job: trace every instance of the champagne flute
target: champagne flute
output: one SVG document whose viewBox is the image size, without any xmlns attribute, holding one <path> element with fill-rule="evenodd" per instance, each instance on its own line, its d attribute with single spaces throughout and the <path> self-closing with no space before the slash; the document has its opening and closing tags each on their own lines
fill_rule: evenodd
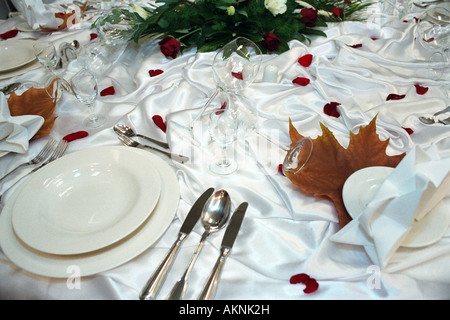
<svg viewBox="0 0 450 320">
<path fill-rule="evenodd" d="M 106 116 L 98 115 L 95 111 L 95 104 L 98 93 L 98 88 L 96 80 L 94 76 L 86 69 L 81 69 L 71 80 L 71 86 L 74 93 L 78 101 L 88 106 L 90 112 L 90 116 L 85 119 L 83 123 L 86 127 L 91 128 L 96 128 L 102 126 L 106 121 Z"/>
<path fill-rule="evenodd" d="M 219 108 L 212 111 L 209 116 L 209 123 L 208 123 L 211 139 L 221 147 L 221 155 L 210 164 L 209 169 L 214 173 L 221 175 L 225 175 L 230 174 L 236 171 L 238 167 L 237 163 L 234 159 L 227 156 L 226 148 L 236 140 L 237 132 L 237 126 L 238 126 L 236 114 L 229 108 Z"/>
</svg>

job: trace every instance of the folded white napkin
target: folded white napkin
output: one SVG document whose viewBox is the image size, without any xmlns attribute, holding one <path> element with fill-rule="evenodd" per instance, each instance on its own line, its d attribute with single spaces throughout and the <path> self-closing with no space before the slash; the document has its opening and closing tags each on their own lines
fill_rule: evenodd
<svg viewBox="0 0 450 320">
<path fill-rule="evenodd" d="M 418 222 L 426 219 L 428 213 L 437 208 L 445 197 L 450 195 L 450 158 L 440 158 L 436 148 L 433 146 L 426 151 L 417 146 L 413 148 L 385 180 L 374 197 L 360 215 L 354 219 L 342 229 L 331 237 L 331 240 L 336 242 L 363 246 L 373 262 L 382 268 L 386 267 L 392 257 L 403 243 Z M 441 224 L 448 224 L 448 207 Z"/>
<path fill-rule="evenodd" d="M 44 123 L 44 118 L 36 115 L 11 116 L 6 98 L 3 93 L 0 92 L 0 157 L 1 157 L 10 152 L 23 153 L 28 150 L 29 140 L 34 136 Z"/>
<path fill-rule="evenodd" d="M 17 10 L 21 11 L 24 15 L 30 27 L 36 30 L 39 29 L 40 25 L 50 28 L 57 28 L 58 26 L 56 18 L 54 13 L 52 10 L 48 10 L 41 0 L 12 0 L 13 3 Z"/>
</svg>

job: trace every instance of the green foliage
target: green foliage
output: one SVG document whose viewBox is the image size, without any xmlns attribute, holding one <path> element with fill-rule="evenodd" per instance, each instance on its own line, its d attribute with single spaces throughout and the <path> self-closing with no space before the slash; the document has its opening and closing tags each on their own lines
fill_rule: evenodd
<svg viewBox="0 0 450 320">
<path fill-rule="evenodd" d="M 264 6 L 264 0 L 250 0 L 246 3 L 242 0 L 198 0 L 194 1 L 182 0 L 156 0 L 158 7 L 154 9 L 144 8 L 149 16 L 143 17 L 134 10 L 113 10 L 107 19 L 108 23 L 119 23 L 124 16 L 133 28 L 133 40 L 137 42 L 142 38 L 149 36 L 160 38 L 170 36 L 178 40 L 182 46 L 181 50 L 195 46 L 199 52 L 215 51 L 236 37 L 241 36 L 251 39 L 266 53 L 267 49 L 262 44 L 264 34 L 273 32 L 280 40 L 280 44 L 276 52 L 280 53 L 289 49 L 288 42 L 295 39 L 301 41 L 309 41 L 309 37 L 326 36 L 324 32 L 317 28 L 326 26 L 326 21 L 340 21 L 353 19 L 369 5 L 365 0 L 354 0 L 350 3 L 345 0 L 304 0 L 317 10 L 323 10 L 329 12 L 333 7 L 343 8 L 343 15 L 339 17 L 327 15 L 323 15 L 316 21 L 315 28 L 307 27 L 298 20 L 302 17 L 298 12 L 305 7 L 293 0 L 286 0 L 287 10 L 282 14 L 274 15 Z"/>
</svg>

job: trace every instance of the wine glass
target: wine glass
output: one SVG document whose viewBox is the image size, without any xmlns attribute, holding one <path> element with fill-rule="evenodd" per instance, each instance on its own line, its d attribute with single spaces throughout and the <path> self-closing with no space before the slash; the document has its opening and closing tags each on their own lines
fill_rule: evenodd
<svg viewBox="0 0 450 320">
<path fill-rule="evenodd" d="M 443 22 L 443 23 L 438 20 L 431 19 L 431 20 L 424 19 L 417 25 L 417 37 L 421 45 L 431 53 L 429 60 L 430 64 L 430 68 L 434 80 L 440 80 L 445 75 L 448 68 L 450 41 L 450 27 L 449 23 Z M 446 10 L 450 17 L 450 12 L 443 8 L 440 10 Z"/>
<path fill-rule="evenodd" d="M 220 92 L 224 91 L 230 94 L 237 95 L 238 92 L 248 87 L 255 79 L 261 66 L 262 58 L 262 54 L 260 49 L 255 43 L 248 39 L 243 37 L 238 37 L 227 44 L 218 51 L 213 61 L 212 67 L 213 73 L 213 77 L 216 87 L 215 91 L 194 119 L 189 123 L 189 128 L 192 133 L 193 127 L 198 120 L 204 113 L 214 99 Z M 233 99 L 239 99 L 236 95 Z"/>
<path fill-rule="evenodd" d="M 221 155 L 210 164 L 209 169 L 214 173 L 221 175 L 225 175 L 230 174 L 236 171 L 238 167 L 237 163 L 234 159 L 227 156 L 226 148 L 236 140 L 237 130 L 237 118 L 235 113 L 230 110 L 230 108 L 219 108 L 213 110 L 209 115 L 209 121 L 208 126 L 211 139 L 221 147 Z"/>
<path fill-rule="evenodd" d="M 44 41 L 40 42 L 36 42 L 33 46 L 34 53 L 36 58 L 43 67 L 47 70 L 50 75 L 46 81 L 46 86 L 49 86 L 53 81 L 57 80 L 57 86 L 54 87 L 55 89 L 51 95 L 53 99 L 57 99 L 60 97 L 60 93 L 62 89 L 68 90 L 70 87 L 68 83 L 65 79 L 60 78 L 55 74 L 55 70 L 58 63 L 58 58 L 55 46 L 52 42 L 47 42 Z"/>
<path fill-rule="evenodd" d="M 303 137 L 297 141 L 291 146 L 286 155 L 282 165 L 282 170 L 284 175 L 288 176 L 297 174 L 305 166 L 309 159 L 311 155 L 313 148 L 313 143 L 311 138 L 307 137 Z"/>
<path fill-rule="evenodd" d="M 99 115 L 95 113 L 95 104 L 96 98 L 98 94 L 98 88 L 96 80 L 94 76 L 87 69 L 83 69 L 71 78 L 71 86 L 75 96 L 82 103 L 88 106 L 90 112 L 90 116 L 83 121 L 84 125 L 89 128 L 96 128 L 102 126 L 106 121 L 106 117 Z"/>
</svg>

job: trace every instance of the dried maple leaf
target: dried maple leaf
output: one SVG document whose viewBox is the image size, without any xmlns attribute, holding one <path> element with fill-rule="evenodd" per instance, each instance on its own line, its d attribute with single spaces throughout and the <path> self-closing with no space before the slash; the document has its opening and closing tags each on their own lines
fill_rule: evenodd
<svg viewBox="0 0 450 320">
<path fill-rule="evenodd" d="M 32 139 L 36 139 L 49 134 L 54 124 L 56 117 L 53 115 L 56 107 L 56 99 L 51 98 L 46 91 L 52 92 L 52 89 L 56 82 L 52 82 L 47 89 L 45 88 L 31 88 L 24 92 L 19 97 L 14 91 L 10 96 L 8 100 L 8 104 L 11 116 L 32 115 L 38 115 L 44 117 L 44 122 L 42 126 Z"/>
<path fill-rule="evenodd" d="M 296 174 L 287 174 L 288 178 L 304 192 L 316 196 L 323 196 L 329 198 L 334 204 L 337 210 L 340 228 L 346 225 L 351 219 L 343 203 L 342 194 L 342 189 L 345 182 L 350 175 L 356 171 L 366 167 L 375 166 L 381 166 L 396 167 L 405 154 L 390 156 L 386 155 L 386 149 L 389 143 L 389 139 L 381 142 L 376 132 L 376 117 L 371 121 L 366 127 L 361 127 L 358 134 L 350 133 L 350 141 L 347 149 L 343 148 L 329 129 L 321 123 L 322 135 L 313 140 L 313 150 L 310 159 L 300 172 Z M 292 143 L 294 143 L 302 137 L 289 120 L 289 132 Z"/>
</svg>

